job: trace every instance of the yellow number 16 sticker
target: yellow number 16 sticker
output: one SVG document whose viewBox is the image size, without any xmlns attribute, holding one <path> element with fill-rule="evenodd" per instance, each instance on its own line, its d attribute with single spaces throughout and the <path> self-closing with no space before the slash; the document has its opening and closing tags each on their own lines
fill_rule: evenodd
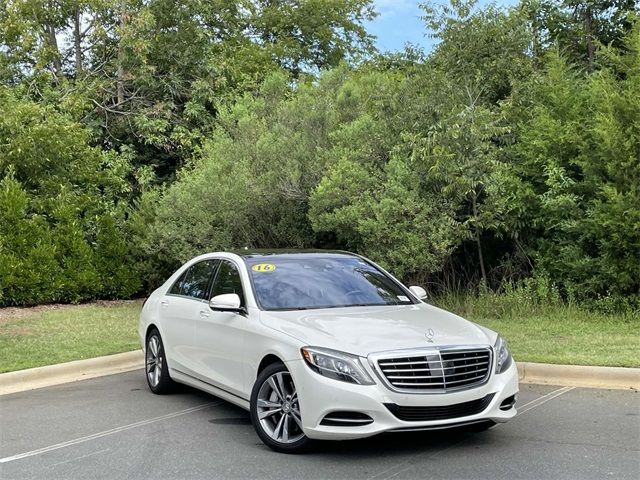
<svg viewBox="0 0 640 480">
<path fill-rule="evenodd" d="M 262 263 L 264 264 L 257 264 L 252 266 L 252 270 L 256 272 L 269 272 L 275 270 L 276 266 L 272 264 Z"/>
</svg>

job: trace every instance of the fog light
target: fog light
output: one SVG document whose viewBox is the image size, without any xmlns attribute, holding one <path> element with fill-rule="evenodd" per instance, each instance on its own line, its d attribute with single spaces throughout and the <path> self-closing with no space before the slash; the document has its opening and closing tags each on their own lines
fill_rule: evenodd
<svg viewBox="0 0 640 480">
<path fill-rule="evenodd" d="M 514 406 L 516 402 L 516 396 L 515 394 L 511 396 L 506 398 L 501 404 L 499 408 L 501 410 L 506 411 L 514 407 Z"/>
</svg>

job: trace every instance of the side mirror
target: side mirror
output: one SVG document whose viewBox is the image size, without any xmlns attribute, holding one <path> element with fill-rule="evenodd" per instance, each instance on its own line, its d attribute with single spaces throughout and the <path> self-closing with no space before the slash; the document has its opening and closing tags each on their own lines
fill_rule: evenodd
<svg viewBox="0 0 640 480">
<path fill-rule="evenodd" d="M 427 293 L 424 288 L 423 288 L 419 286 L 411 286 L 409 289 L 413 294 L 421 300 L 423 300 L 427 298 L 428 297 Z"/>
<path fill-rule="evenodd" d="M 241 301 L 239 296 L 234 293 L 229 294 L 225 294 L 214 296 L 209 302 L 209 307 L 213 310 L 220 311 L 241 312 L 245 310 L 241 306 Z"/>
</svg>

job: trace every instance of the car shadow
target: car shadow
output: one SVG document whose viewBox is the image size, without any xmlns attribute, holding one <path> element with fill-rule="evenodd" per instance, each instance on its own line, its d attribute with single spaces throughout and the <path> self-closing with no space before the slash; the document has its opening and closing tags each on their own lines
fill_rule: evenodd
<svg viewBox="0 0 640 480">
<path fill-rule="evenodd" d="M 491 437 L 491 432 L 479 432 L 467 427 L 459 427 L 452 429 L 429 431 L 382 433 L 374 436 L 362 439 L 339 441 L 317 441 L 306 454 L 314 456 L 321 456 L 325 455 L 358 458 L 397 455 L 406 455 L 439 451 L 463 443 L 479 436 Z M 207 420 L 209 424 L 235 428 L 253 430 L 248 412 L 226 401 L 215 408 L 215 416 Z M 194 395 L 209 399 L 218 398 L 187 386 L 180 386 L 181 393 Z M 269 448 L 258 440 L 254 444 L 256 448 L 269 451 Z"/>
<path fill-rule="evenodd" d="M 360 459 L 368 456 L 372 457 L 401 455 L 422 454 L 446 449 L 464 443 L 478 435 L 486 435 L 482 432 L 474 432 L 467 429 L 457 428 L 458 429 L 414 432 L 384 433 L 362 439 L 343 441 L 327 441 L 317 442 L 314 448 L 309 453 L 332 455 L 339 455 L 343 457 L 352 457 Z"/>
</svg>

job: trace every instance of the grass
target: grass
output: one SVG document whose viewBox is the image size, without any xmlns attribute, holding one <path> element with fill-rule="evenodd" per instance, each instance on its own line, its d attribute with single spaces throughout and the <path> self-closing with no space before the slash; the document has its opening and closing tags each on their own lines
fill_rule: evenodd
<svg viewBox="0 0 640 480">
<path fill-rule="evenodd" d="M 31 309 L 0 309 L 0 372 L 5 372 L 130 351 L 141 347 L 137 335 L 137 325 L 141 304 L 138 300 L 128 302 L 103 302 L 95 304 L 72 306 L 44 306 Z"/>
<path fill-rule="evenodd" d="M 616 314 L 598 313 L 558 302 L 538 303 L 518 295 L 485 294 L 480 296 L 447 296 L 436 298 L 432 302 L 500 333 L 508 342 L 516 360 L 523 361 L 564 364 L 640 367 L 640 317 L 638 313 Z M 38 307 L 31 309 L 0 309 L 0 372 L 5 372 L 139 349 L 136 328 L 141 302 L 104 302 L 84 306 Z"/>
<path fill-rule="evenodd" d="M 502 334 L 507 341 L 514 358 L 519 361 L 561 364 L 603 366 L 640 367 L 640 312 L 614 313 L 600 313 L 560 302 L 552 302 L 545 304 L 530 301 L 517 295 L 484 294 L 479 296 L 448 296 L 437 298 L 433 303 Z"/>
</svg>

